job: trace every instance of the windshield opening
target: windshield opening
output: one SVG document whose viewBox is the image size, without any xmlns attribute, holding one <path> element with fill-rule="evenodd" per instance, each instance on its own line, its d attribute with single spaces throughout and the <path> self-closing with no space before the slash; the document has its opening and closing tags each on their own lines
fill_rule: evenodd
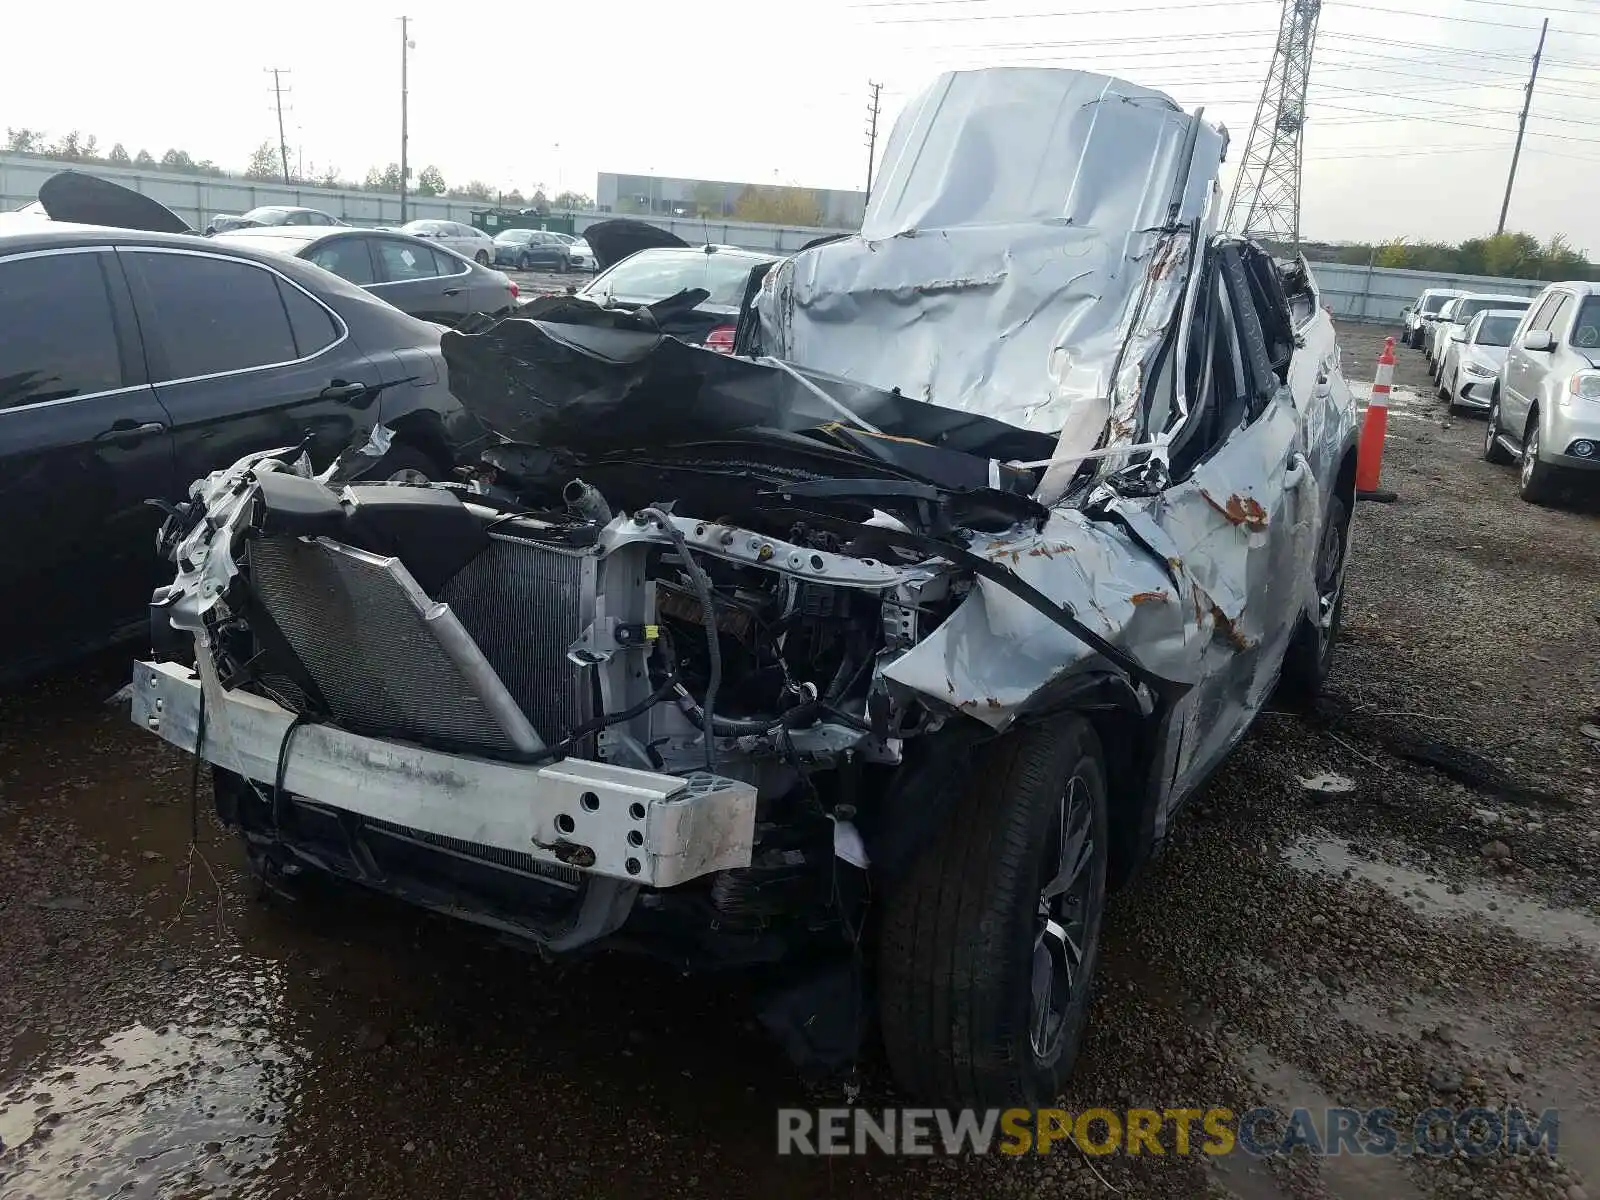
<svg viewBox="0 0 1600 1200">
<path fill-rule="evenodd" d="M 1425 314 L 1437 314 L 1452 297 L 1444 295 L 1431 295 L 1423 299 L 1420 306 L 1420 311 Z"/>
<path fill-rule="evenodd" d="M 1453 314 L 1454 321 L 1459 324 L 1464 323 L 1481 311 L 1492 309 L 1514 309 L 1520 311 L 1527 307 L 1528 300 L 1519 301 L 1502 298 L 1465 298 L 1458 303 Z"/>
</svg>

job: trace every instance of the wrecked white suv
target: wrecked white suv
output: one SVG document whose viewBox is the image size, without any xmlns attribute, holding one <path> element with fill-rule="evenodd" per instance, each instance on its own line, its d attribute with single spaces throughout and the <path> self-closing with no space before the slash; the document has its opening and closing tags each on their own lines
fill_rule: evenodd
<svg viewBox="0 0 1600 1200">
<path fill-rule="evenodd" d="M 1157 93 L 1091 73 L 1007 69 L 945 74 L 897 122 L 861 233 L 802 251 L 762 279 L 730 357 L 661 336 L 655 314 L 558 296 L 443 338 L 452 392 L 505 441 L 458 483 L 345 485 L 285 452 L 253 456 L 200 482 L 164 534 L 178 578 L 155 598 L 156 621 L 194 646 L 136 667 L 134 721 L 213 764 L 217 808 L 272 885 L 328 874 L 514 935 L 552 955 L 609 945 L 657 953 L 679 965 L 767 964 L 772 989 L 762 1017 L 801 1059 L 849 1061 L 874 1015 L 895 1074 L 910 1093 L 947 1104 L 1041 1103 L 1054 1096 L 1082 1041 L 1107 887 L 1125 881 L 1279 685 L 1309 696 L 1323 681 L 1337 627 L 1353 491 L 1355 421 L 1331 324 L 1306 268 L 1215 230 L 1226 134 Z"/>
</svg>

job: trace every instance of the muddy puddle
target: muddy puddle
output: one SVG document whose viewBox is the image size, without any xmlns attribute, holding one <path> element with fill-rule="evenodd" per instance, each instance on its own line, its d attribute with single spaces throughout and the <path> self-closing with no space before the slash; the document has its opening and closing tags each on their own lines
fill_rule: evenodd
<svg viewBox="0 0 1600 1200">
<path fill-rule="evenodd" d="M 1388 860 L 1376 860 L 1356 852 L 1348 840 L 1330 837 L 1303 837 L 1292 844 L 1286 854 L 1290 864 L 1301 871 L 1338 875 L 1372 884 L 1424 916 L 1476 919 L 1548 946 L 1577 947 L 1600 957 L 1600 921 L 1584 912 L 1549 906 L 1492 884 L 1472 882 L 1447 883 L 1435 875 Z"/>
</svg>

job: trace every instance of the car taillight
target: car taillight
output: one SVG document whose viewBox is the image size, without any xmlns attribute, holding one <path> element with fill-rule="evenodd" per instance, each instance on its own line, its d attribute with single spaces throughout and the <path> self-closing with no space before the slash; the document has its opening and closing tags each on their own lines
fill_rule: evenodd
<svg viewBox="0 0 1600 1200">
<path fill-rule="evenodd" d="M 731 325 L 726 325 L 715 328 L 708 334 L 704 344 L 706 349 L 719 353 L 731 355 L 734 351 L 736 327 Z"/>
<path fill-rule="evenodd" d="M 513 300 L 519 298 L 520 294 L 518 284 L 514 281 L 508 280 L 507 284 Z"/>
</svg>

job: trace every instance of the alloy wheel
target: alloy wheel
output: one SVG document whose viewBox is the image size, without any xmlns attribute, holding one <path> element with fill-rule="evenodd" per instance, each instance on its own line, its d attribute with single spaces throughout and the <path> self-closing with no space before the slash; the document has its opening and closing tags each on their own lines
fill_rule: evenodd
<svg viewBox="0 0 1600 1200">
<path fill-rule="evenodd" d="M 1029 1036 L 1033 1051 L 1042 1060 L 1050 1060 L 1058 1051 L 1067 1015 L 1080 989 L 1088 984 L 1083 962 L 1095 920 L 1093 863 L 1095 854 L 1089 784 L 1076 774 L 1068 783 L 1051 826 L 1053 852 L 1045 861 L 1045 882 L 1041 889 L 1035 926 Z"/>
<path fill-rule="evenodd" d="M 1524 445 L 1520 470 L 1521 487 L 1525 490 L 1529 489 L 1532 482 L 1539 452 L 1539 426 L 1535 422 L 1529 431 Z"/>
</svg>

